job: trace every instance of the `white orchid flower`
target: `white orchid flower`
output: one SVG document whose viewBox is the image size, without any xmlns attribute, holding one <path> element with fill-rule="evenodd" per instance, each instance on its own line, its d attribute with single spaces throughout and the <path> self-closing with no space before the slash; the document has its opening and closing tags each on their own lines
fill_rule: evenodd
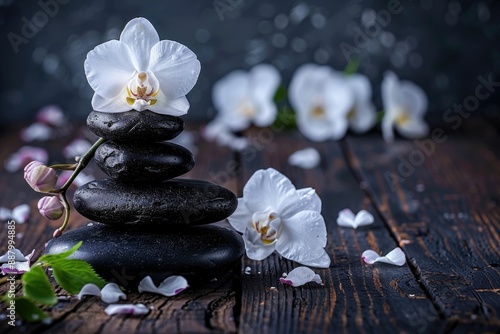
<svg viewBox="0 0 500 334">
<path fill-rule="evenodd" d="M 277 109 L 273 101 L 274 94 L 280 83 L 280 74 L 273 66 L 265 64 L 261 64 L 254 67 L 248 72 L 238 70 L 231 72 L 215 83 L 212 92 L 213 103 L 219 114 L 218 119 L 224 123 L 230 130 L 235 131 L 245 130 L 252 123 L 260 127 L 265 127 L 271 125 L 275 120 L 277 113 Z"/>
<path fill-rule="evenodd" d="M 322 141 L 330 139 L 339 139 L 344 136 L 349 126 L 348 115 L 354 102 L 354 95 L 351 89 L 340 76 L 335 74 L 331 68 L 327 66 L 320 66 L 312 64 L 307 64 L 302 66 L 294 73 L 289 90 L 289 99 L 292 106 L 295 110 L 297 114 L 297 121 L 298 127 L 304 136 L 313 141 Z"/>
<path fill-rule="evenodd" d="M 372 89 L 371 84 L 367 76 L 358 73 L 349 75 L 345 75 L 342 73 L 344 80 L 344 84 L 350 88 L 354 98 L 354 100 L 347 116 L 349 124 L 349 128 L 356 133 L 363 133 L 371 129 L 376 122 L 376 108 L 371 100 L 372 96 Z"/>
<path fill-rule="evenodd" d="M 18 275 L 30 271 L 32 257 L 34 256 L 35 250 L 32 250 L 32 252 L 26 256 L 21 253 L 18 249 L 14 248 L 13 250 L 8 250 L 4 255 L 0 256 L 0 272 L 4 275 Z"/>
<path fill-rule="evenodd" d="M 135 18 L 128 23 L 122 32 L 119 40 L 112 40 L 99 45 L 89 52 L 85 61 L 85 74 L 90 85 L 95 92 L 92 101 L 93 110 L 104 112 L 124 112 L 133 109 L 138 111 L 149 110 L 157 113 L 178 116 L 186 114 L 189 108 L 189 103 L 185 96 L 193 87 L 197 81 L 200 70 L 200 63 L 194 53 L 184 45 L 173 41 L 165 40 L 160 41 L 157 32 L 151 23 L 145 18 Z"/>
<path fill-rule="evenodd" d="M 427 110 L 428 102 L 426 94 L 420 87 L 409 81 L 400 81 L 398 77 L 392 72 L 387 72 L 382 83 L 382 96 L 385 113 L 382 123 L 382 130 L 384 138 L 387 142 L 391 142 L 394 138 L 393 127 L 395 127 L 402 136 L 413 139 L 427 136 L 429 129 L 424 120 L 424 116 Z"/>
<path fill-rule="evenodd" d="M 290 260 L 309 266 L 327 268 L 330 264 L 330 258 L 324 249 L 327 241 L 327 233 L 324 219 L 321 214 L 321 200 L 313 188 L 296 189 L 289 179 L 274 169 L 256 171 L 245 185 L 243 191 L 243 198 L 238 198 L 238 206 L 235 212 L 227 220 L 237 231 L 242 232 L 247 255 L 250 259 L 257 260 L 265 259 L 276 250 L 282 256 Z"/>
</svg>

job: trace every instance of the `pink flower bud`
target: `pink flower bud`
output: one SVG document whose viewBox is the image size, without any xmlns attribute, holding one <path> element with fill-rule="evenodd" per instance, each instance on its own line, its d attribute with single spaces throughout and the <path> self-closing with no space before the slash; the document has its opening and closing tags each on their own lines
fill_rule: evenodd
<svg viewBox="0 0 500 334">
<path fill-rule="evenodd" d="M 46 218 L 51 220 L 55 220 L 59 219 L 62 215 L 64 211 L 64 206 L 56 196 L 45 196 L 38 201 L 38 207 L 40 214 Z"/>
<path fill-rule="evenodd" d="M 24 177 L 26 181 L 34 190 L 38 192 L 45 193 L 49 192 L 54 189 L 57 181 L 57 176 L 55 170 L 46 166 L 42 163 L 37 161 L 33 161 L 26 166 L 24 170 Z"/>
</svg>

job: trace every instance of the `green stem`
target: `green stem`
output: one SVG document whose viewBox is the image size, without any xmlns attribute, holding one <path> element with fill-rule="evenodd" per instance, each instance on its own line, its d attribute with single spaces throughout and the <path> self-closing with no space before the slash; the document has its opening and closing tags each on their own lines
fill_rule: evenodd
<svg viewBox="0 0 500 334">
<path fill-rule="evenodd" d="M 75 169 L 77 166 L 76 162 L 75 164 L 55 164 L 47 167 L 49 167 L 50 168 L 64 170 L 75 170 Z"/>
<path fill-rule="evenodd" d="M 72 175 L 69 178 L 59 190 L 59 197 L 64 207 L 65 215 L 63 223 L 54 233 L 54 237 L 61 235 L 63 231 L 66 227 L 69 221 L 70 213 L 70 208 L 69 203 L 66 197 L 66 191 L 79 174 L 88 164 L 94 155 L 98 147 L 107 140 L 103 138 L 99 138 L 83 156 L 79 160 L 74 166 Z"/>
<path fill-rule="evenodd" d="M 98 147 L 106 141 L 107 140 L 103 138 L 99 138 L 91 147 L 80 159 L 76 165 L 76 167 L 74 171 L 70 177 L 60 189 L 62 194 L 66 193 L 65 192 L 76 178 L 81 171 L 85 168 L 90 161 L 94 155 L 94 154 Z"/>
</svg>

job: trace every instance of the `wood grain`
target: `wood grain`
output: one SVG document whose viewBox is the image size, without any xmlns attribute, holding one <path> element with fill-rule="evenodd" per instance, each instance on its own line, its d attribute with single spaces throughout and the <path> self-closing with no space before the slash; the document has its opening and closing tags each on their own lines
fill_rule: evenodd
<svg viewBox="0 0 500 334">
<path fill-rule="evenodd" d="M 414 332 L 429 330 L 430 326 L 440 326 L 441 321 L 432 303 L 425 295 L 408 266 L 400 267 L 385 265 L 367 266 L 361 259 L 361 254 L 365 249 L 387 252 L 397 246 L 390 233 L 361 187 L 366 186 L 356 181 L 345 160 L 339 144 L 332 142 L 317 144 L 308 143 L 295 132 L 275 134 L 272 142 L 266 144 L 265 149 L 257 152 L 254 159 L 242 160 L 243 177 L 246 181 L 258 168 L 273 167 L 288 176 L 297 188 L 312 187 L 316 189 L 323 203 L 323 215 L 327 224 L 328 236 L 327 251 L 333 260 L 330 268 L 314 270 L 324 279 L 324 287 L 313 283 L 297 288 L 282 285 L 278 281 L 283 272 L 288 272 L 299 265 L 274 255 L 260 262 L 245 259 L 244 267 L 251 267 L 251 274 L 242 276 L 242 307 L 239 332 L 244 333 L 308 333 L 381 331 Z M 366 209 L 375 214 L 376 223 L 368 228 L 351 229 L 338 227 L 336 223 L 338 212 L 346 207 L 356 211 Z M 314 169 L 305 170 L 289 166 L 286 159 L 292 152 L 308 146 L 316 147 L 322 156 L 322 165 Z"/>
<path fill-rule="evenodd" d="M 435 145 L 435 151 L 428 155 L 416 143 L 409 141 L 398 141 L 389 147 L 379 138 L 366 139 L 350 138 L 347 147 L 350 161 L 359 178 L 367 182 L 367 192 L 392 233 L 409 258 L 411 268 L 434 303 L 441 316 L 452 321 L 500 324 L 500 210 L 498 203 L 500 192 L 500 159 L 480 142 L 451 137 L 446 142 Z M 421 163 L 417 158 L 420 154 L 423 158 Z"/>
</svg>

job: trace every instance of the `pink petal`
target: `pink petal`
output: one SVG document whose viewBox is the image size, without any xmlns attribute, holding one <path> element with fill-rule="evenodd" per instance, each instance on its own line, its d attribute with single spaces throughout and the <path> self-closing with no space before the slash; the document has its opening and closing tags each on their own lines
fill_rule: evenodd
<svg viewBox="0 0 500 334">
<path fill-rule="evenodd" d="M 64 125 L 67 121 L 64 115 L 62 110 L 59 106 L 53 105 L 49 105 L 39 110 L 36 116 L 36 120 L 43 123 L 54 126 L 60 126 Z"/>
<path fill-rule="evenodd" d="M 108 315 L 119 314 L 142 315 L 149 313 L 150 310 L 143 304 L 111 304 L 105 309 L 105 313 Z"/>
<path fill-rule="evenodd" d="M 288 274 L 286 278 L 279 278 L 281 283 L 291 285 L 295 287 L 301 286 L 305 284 L 310 282 L 314 282 L 318 284 L 322 284 L 322 281 L 319 275 L 314 272 L 314 271 L 307 267 L 298 267 L 294 269 Z"/>
<path fill-rule="evenodd" d="M 37 141 L 44 141 L 50 139 L 52 136 L 53 132 L 52 128 L 47 125 L 43 123 L 34 123 L 26 128 L 22 129 L 20 135 L 22 140 L 26 142 Z"/>
<path fill-rule="evenodd" d="M 43 163 L 47 163 L 48 159 L 48 154 L 46 150 L 42 148 L 35 147 L 29 146 L 24 146 L 7 158 L 5 162 L 5 169 L 9 172 L 16 172 L 21 169 L 22 169 L 30 162 L 35 160 Z"/>
<path fill-rule="evenodd" d="M 157 288 L 150 276 L 145 277 L 140 283 L 138 289 L 139 292 L 150 292 L 160 294 L 168 297 L 176 295 L 185 290 L 189 286 L 187 280 L 182 276 L 174 276 L 167 277 Z"/>
</svg>

